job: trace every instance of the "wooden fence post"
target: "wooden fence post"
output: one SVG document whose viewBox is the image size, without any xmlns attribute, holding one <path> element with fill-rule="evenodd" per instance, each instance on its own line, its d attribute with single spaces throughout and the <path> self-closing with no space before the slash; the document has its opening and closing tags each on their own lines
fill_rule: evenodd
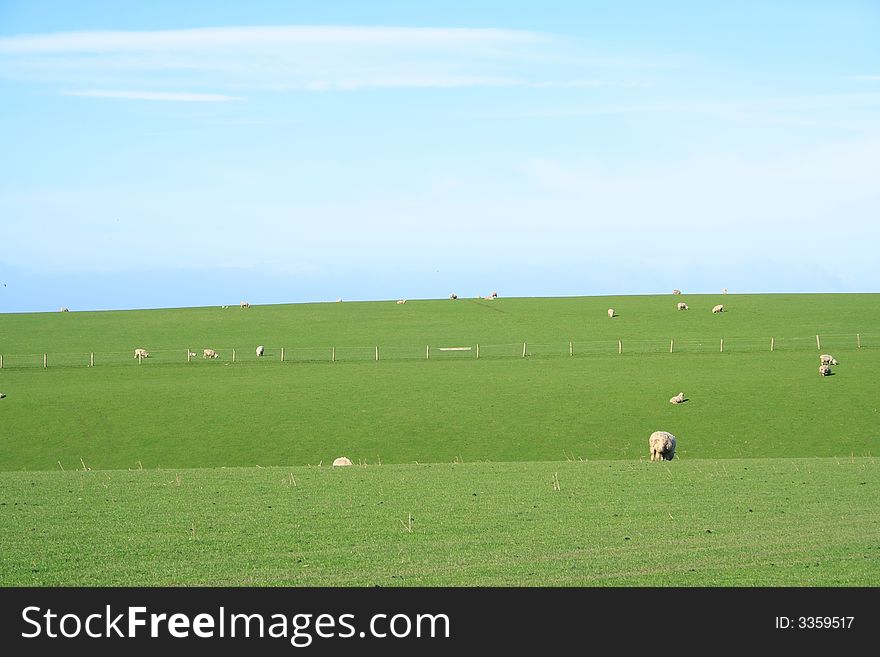
<svg viewBox="0 0 880 657">
<path fill-rule="evenodd" d="M 573 356 L 573 344 L 571 340 L 569 343 L 569 355 L 572 356 Z"/>
<path fill-rule="evenodd" d="M 775 338 L 771 338 L 770 351 L 773 352 L 775 347 Z"/>
<path fill-rule="evenodd" d="M 283 361 L 284 363 L 284 347 L 281 347 L 280 358 L 282 363 Z"/>
<path fill-rule="evenodd" d="M 331 362 L 336 362 L 336 351 L 335 347 L 332 347 L 331 350 Z"/>
<path fill-rule="evenodd" d="M 191 357 L 192 353 L 190 348 L 187 348 L 187 361 L 188 363 L 191 362 Z"/>
<path fill-rule="evenodd" d="M 523 344 L 523 348 L 522 357 L 525 358 L 526 356 L 527 346 L 525 342 Z"/>
<path fill-rule="evenodd" d="M 94 367 L 94 353 L 92 352 L 90 352 L 90 367 Z"/>
<path fill-rule="evenodd" d="M 861 334 L 857 334 L 857 345 L 859 349 L 861 348 L 860 335 Z M 0 368 L 2 368 L 2 356 L 0 356 Z"/>
<path fill-rule="evenodd" d="M 723 353 L 723 338 L 721 338 L 720 343 L 720 352 Z"/>
<path fill-rule="evenodd" d="M 43 367 L 46 368 L 48 367 L 47 354 L 44 353 L 43 363 Z"/>
<path fill-rule="evenodd" d="M 619 339 L 618 342 L 618 353 L 621 354 L 622 354 L 622 340 Z"/>
<path fill-rule="evenodd" d="M 480 355 L 480 349 L 479 344 L 476 344 L 476 358 L 479 359 Z"/>
<path fill-rule="evenodd" d="M 817 349 L 817 350 L 821 350 L 821 347 L 819 335 L 816 335 Z"/>
<path fill-rule="evenodd" d="M 0 369 L 4 368 L 3 367 L 3 357 L 1 353 L 0 355 Z"/>
<path fill-rule="evenodd" d="M 379 359 L 379 349 L 377 345 L 375 348 L 375 359 L 378 363 Z"/>
<path fill-rule="evenodd" d="M 429 359 L 430 357 L 430 347 L 428 344 L 426 347 L 426 359 Z"/>
<path fill-rule="evenodd" d="M 670 344 L 670 349 L 669 353 L 673 353 L 674 343 L 674 339 L 671 339 Z"/>
</svg>

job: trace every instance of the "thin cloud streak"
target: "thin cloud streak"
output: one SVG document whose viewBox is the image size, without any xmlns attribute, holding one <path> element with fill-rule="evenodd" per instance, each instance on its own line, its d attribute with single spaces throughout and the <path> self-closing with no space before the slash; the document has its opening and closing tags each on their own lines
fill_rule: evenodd
<svg viewBox="0 0 880 657">
<path fill-rule="evenodd" d="M 71 96 L 137 100 L 185 102 L 226 102 L 243 100 L 243 98 L 219 94 L 210 94 L 186 92 L 162 92 L 111 90 L 87 90 L 83 91 L 64 91 L 62 95 Z"/>
<path fill-rule="evenodd" d="M 7 78 L 58 84 L 68 87 L 144 87 L 157 84 L 177 86 L 182 75 L 190 78 L 192 84 L 224 90 L 317 91 L 400 88 L 514 87 L 536 89 L 584 89 L 602 87 L 645 86 L 619 78 L 619 72 L 607 73 L 621 62 L 604 58 L 588 66 L 582 61 L 584 54 L 562 37 L 540 32 L 487 28 L 282 26 L 274 27 L 234 27 L 147 31 L 70 32 L 0 37 L 0 74 Z M 595 75 L 583 76 L 586 69 Z"/>
<path fill-rule="evenodd" d="M 501 29 L 315 26 L 266 26 L 262 27 L 240 27 L 202 28 L 156 31 L 115 31 L 73 32 L 27 35 L 0 38 L 0 53 L 13 54 L 74 54 L 136 52 L 158 49 L 192 50 L 240 48 L 253 46 L 301 45 L 414 46 L 446 46 L 536 43 L 550 40 L 549 35 L 533 32 Z"/>
</svg>

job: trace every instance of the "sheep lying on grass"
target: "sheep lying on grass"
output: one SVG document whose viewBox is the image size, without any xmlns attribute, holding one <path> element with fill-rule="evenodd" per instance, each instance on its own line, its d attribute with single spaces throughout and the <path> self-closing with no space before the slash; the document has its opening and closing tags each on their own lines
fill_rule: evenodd
<svg viewBox="0 0 880 657">
<path fill-rule="evenodd" d="M 822 364 L 824 365 L 820 365 L 819 370 L 820 376 L 827 376 L 832 374 L 831 367 L 826 364 Z"/>
<path fill-rule="evenodd" d="M 684 402 L 685 400 L 684 394 L 685 393 L 681 392 L 668 400 L 673 404 L 680 404 Z"/>
<path fill-rule="evenodd" d="M 688 310 L 688 306 L 687 304 L 683 302 L 679 302 L 677 305 L 677 310 Z"/>
<path fill-rule="evenodd" d="M 205 359 L 210 358 L 217 358 L 220 356 L 219 355 L 215 350 L 207 348 L 203 350 L 203 356 Z"/>
<path fill-rule="evenodd" d="M 676 438 L 671 433 L 664 431 L 655 431 L 649 436 L 650 461 L 673 460 L 676 446 Z"/>
<path fill-rule="evenodd" d="M 342 466 L 351 466 L 352 464 L 351 460 L 346 457 L 339 457 L 333 461 L 332 465 L 337 467 Z"/>
<path fill-rule="evenodd" d="M 820 364 L 825 365 L 838 365 L 838 361 L 831 355 L 827 354 L 821 354 L 820 357 Z"/>
</svg>

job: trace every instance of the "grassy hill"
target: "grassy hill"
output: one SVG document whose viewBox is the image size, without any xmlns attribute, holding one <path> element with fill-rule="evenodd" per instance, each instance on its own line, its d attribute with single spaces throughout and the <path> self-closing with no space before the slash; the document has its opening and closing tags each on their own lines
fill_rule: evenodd
<svg viewBox="0 0 880 657">
<path fill-rule="evenodd" d="M 880 418 L 876 382 L 880 376 L 880 297 L 876 295 L 669 296 L 651 297 L 407 301 L 111 312 L 0 315 L 0 389 L 8 395 L 0 404 L 0 584 L 433 585 L 877 585 Z M 648 464 L 647 436 L 659 428 L 679 437 L 676 460 Z M 815 335 L 841 361 L 832 377 L 819 377 Z M 186 350 L 220 350 L 221 359 L 185 361 Z M 342 470 L 326 467 L 340 454 L 366 465 Z M 142 365 L 132 357 L 135 346 L 153 353 Z M 667 400 L 681 390 L 689 400 L 678 407 Z M 472 346 L 472 351 L 441 352 L 442 346 Z M 256 359 L 254 345 L 266 344 L 267 357 Z M 709 312 L 720 301 L 725 313 Z M 683 299 L 691 310 L 674 309 Z"/>
</svg>

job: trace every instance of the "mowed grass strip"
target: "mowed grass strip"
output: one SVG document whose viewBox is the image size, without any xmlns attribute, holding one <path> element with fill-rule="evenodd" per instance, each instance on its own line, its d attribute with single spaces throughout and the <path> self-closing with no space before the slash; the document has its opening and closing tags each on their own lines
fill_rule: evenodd
<svg viewBox="0 0 880 657">
<path fill-rule="evenodd" d="M 541 463 L 481 463 L 352 467 L 238 468 L 0 473 L 0 585 L 181 585 L 456 586 L 489 585 L 877 586 L 880 581 L 880 508 L 877 504 L 880 466 L 874 457 L 694 460 L 655 464 L 637 460 Z"/>
<path fill-rule="evenodd" d="M 412 463 L 466 461 L 549 461 L 571 459 L 639 459 L 647 456 L 647 438 L 653 430 L 669 430 L 679 438 L 678 456 L 682 459 L 713 458 L 876 455 L 880 446 L 880 410 L 875 382 L 880 379 L 880 350 L 837 351 L 841 363 L 832 377 L 819 377 L 816 352 L 615 355 L 577 358 L 299 364 L 133 367 L 3 371 L 2 383 L 9 397 L 1 401 L 0 470 L 80 468 L 82 459 L 92 469 L 297 465 L 329 463 L 340 454 L 370 463 Z M 674 407 L 668 398 L 683 390 L 688 402 Z"/>
</svg>

